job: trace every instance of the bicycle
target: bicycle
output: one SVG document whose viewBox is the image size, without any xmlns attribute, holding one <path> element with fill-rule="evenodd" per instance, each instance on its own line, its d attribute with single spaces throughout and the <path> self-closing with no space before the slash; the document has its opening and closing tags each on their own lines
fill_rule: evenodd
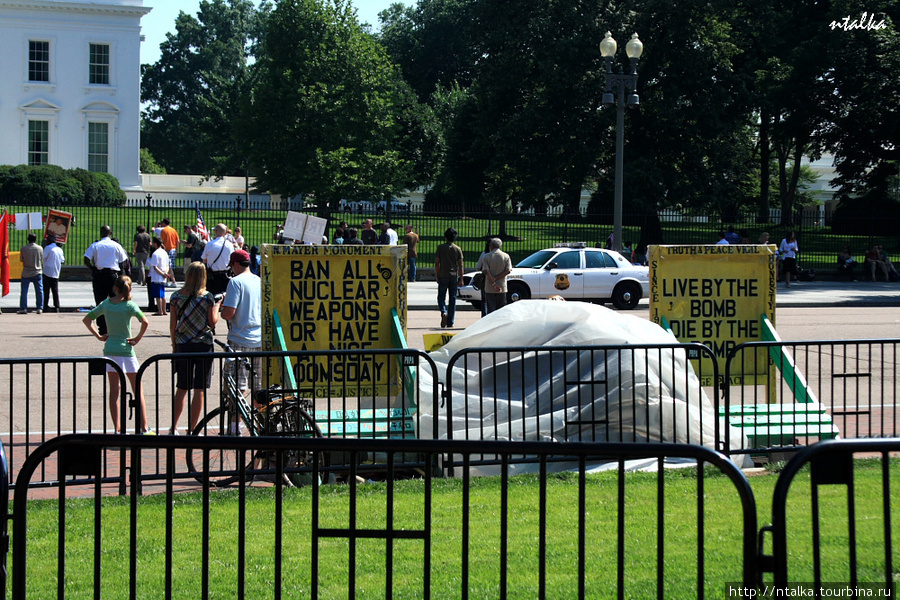
<svg viewBox="0 0 900 600">
<path fill-rule="evenodd" d="M 225 360 L 223 367 L 223 395 L 221 405 L 207 412 L 190 435 L 256 436 L 322 437 L 321 431 L 310 413 L 313 407 L 311 399 L 300 398 L 277 386 L 257 391 L 252 406 L 237 387 L 238 368 L 247 368 L 250 382 L 256 380 L 252 361 L 242 357 L 233 357 Z M 217 487 L 227 486 L 240 480 L 240 462 L 246 461 L 246 477 L 251 481 L 260 474 L 274 472 L 278 453 L 271 450 L 259 450 L 250 454 L 237 450 L 209 450 L 209 483 Z M 291 486 L 299 486 L 311 482 L 308 473 L 313 464 L 315 452 L 294 450 L 281 452 L 284 484 Z M 198 449 L 188 450 L 186 457 L 188 467 L 196 479 L 202 483 L 206 480 L 203 470 L 203 451 Z M 235 352 L 228 345 L 218 340 L 213 340 L 227 353 Z M 325 456 L 320 454 L 320 465 L 325 466 Z"/>
</svg>

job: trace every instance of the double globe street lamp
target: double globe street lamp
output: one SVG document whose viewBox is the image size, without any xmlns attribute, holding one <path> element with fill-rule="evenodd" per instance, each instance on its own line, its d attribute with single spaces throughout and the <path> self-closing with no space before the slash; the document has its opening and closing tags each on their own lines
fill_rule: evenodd
<svg viewBox="0 0 900 600">
<path fill-rule="evenodd" d="M 624 73 L 620 65 L 618 72 L 613 72 L 614 57 L 617 49 L 617 44 L 608 31 L 600 44 L 600 51 L 605 63 L 605 87 L 602 99 L 603 104 L 617 104 L 615 172 L 613 248 L 618 251 L 622 250 L 623 174 L 624 136 L 624 110 L 626 106 L 636 106 L 640 103 L 637 88 L 637 66 L 644 47 L 635 32 L 626 45 L 626 54 L 630 62 L 630 72 Z M 626 91 L 631 92 L 626 99 Z"/>
</svg>

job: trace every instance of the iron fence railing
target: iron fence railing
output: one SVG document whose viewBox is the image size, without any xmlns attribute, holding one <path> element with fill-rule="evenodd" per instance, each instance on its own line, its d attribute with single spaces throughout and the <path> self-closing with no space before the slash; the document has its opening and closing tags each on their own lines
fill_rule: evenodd
<svg viewBox="0 0 900 600">
<path fill-rule="evenodd" d="M 333 211 L 327 214 L 329 239 L 333 238 L 334 229 L 342 220 L 357 228 L 368 217 L 379 223 L 389 218 L 401 236 L 406 223 L 412 223 L 420 237 L 419 266 L 424 269 L 432 267 L 435 249 L 444 239 L 443 233 L 449 226 L 457 229 L 467 268 L 473 268 L 489 237 L 500 236 L 505 240 L 504 247 L 515 263 L 536 251 L 557 243 L 585 242 L 591 245 L 604 244 L 612 231 L 613 214 L 552 212 L 544 214 L 466 211 L 438 212 L 414 206 L 410 211 L 386 215 L 380 212 L 358 213 Z M 149 202 L 133 202 L 123 207 L 72 206 L 54 207 L 74 213 L 74 223 L 64 249 L 67 266 L 79 266 L 86 248 L 98 238 L 100 225 L 111 225 L 114 235 L 130 252 L 137 225 L 142 224 L 150 230 L 155 223 L 167 217 L 180 235 L 184 225 L 196 225 L 195 202 L 151 198 Z M 659 222 L 638 214 L 624 214 L 623 242 L 631 242 L 634 249 L 642 240 L 642 227 L 647 226 L 648 243 L 679 244 L 714 244 L 720 231 L 731 224 L 753 243 L 757 243 L 762 232 L 769 232 L 771 243 L 778 244 L 788 229 L 773 222 L 758 223 L 755 215 L 740 213 L 730 222 L 706 215 L 693 215 L 668 210 L 659 212 Z M 795 227 L 800 248 L 799 259 L 801 266 L 819 271 L 822 277 L 837 277 L 837 254 L 847 243 L 860 264 L 866 250 L 873 244 L 882 244 L 887 253 L 896 257 L 900 251 L 900 240 L 895 236 L 833 234 L 830 224 L 815 213 L 809 213 Z M 221 222 L 232 228 L 240 226 L 248 246 L 274 243 L 279 225 L 284 223 L 287 208 L 260 208 L 257 202 L 249 208 L 237 199 L 230 201 L 207 201 L 199 205 L 208 229 Z M 46 212 L 47 206 L 8 204 L 0 206 L 11 212 Z M 14 251 L 26 244 L 26 231 L 12 229 L 10 233 L 10 249 Z"/>
</svg>

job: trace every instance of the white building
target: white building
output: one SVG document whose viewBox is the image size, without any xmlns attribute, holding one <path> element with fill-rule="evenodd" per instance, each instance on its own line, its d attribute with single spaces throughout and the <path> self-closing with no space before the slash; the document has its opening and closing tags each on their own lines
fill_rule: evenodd
<svg viewBox="0 0 900 600">
<path fill-rule="evenodd" d="M 139 188 L 140 108 L 140 20 L 152 9 L 143 6 L 143 0 L 0 0 L 0 160 L 0 164 L 54 164 L 66 168 L 81 168 L 109 173 L 117 177 L 124 190 Z"/>
</svg>

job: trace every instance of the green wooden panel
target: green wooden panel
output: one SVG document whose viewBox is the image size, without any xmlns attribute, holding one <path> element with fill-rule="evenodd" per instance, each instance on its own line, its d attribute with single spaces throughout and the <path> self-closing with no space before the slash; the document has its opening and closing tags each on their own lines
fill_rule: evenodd
<svg viewBox="0 0 900 600">
<path fill-rule="evenodd" d="M 275 339 L 276 348 L 282 351 L 287 351 L 285 339 L 277 310 L 273 310 L 273 315 Z M 287 375 L 290 388 L 296 389 L 297 385 L 295 380 L 291 363 L 289 357 L 285 356 L 284 359 L 284 369 Z"/>
<path fill-rule="evenodd" d="M 769 350 L 770 356 L 776 368 L 780 369 L 784 380 L 791 389 L 797 402 L 805 403 L 810 402 L 818 402 L 817 398 L 802 374 L 797 368 L 790 353 L 782 346 L 771 346 Z M 771 322 L 766 316 L 762 314 L 761 319 L 762 341 L 782 342 Z"/>
<path fill-rule="evenodd" d="M 824 406 L 818 403 L 800 403 L 778 404 L 764 404 L 740 405 L 732 405 L 728 407 L 728 412 L 729 416 L 748 415 L 771 414 L 811 414 L 824 413 L 826 409 Z M 725 407 L 720 405 L 719 410 L 720 417 L 725 415 Z"/>
</svg>

